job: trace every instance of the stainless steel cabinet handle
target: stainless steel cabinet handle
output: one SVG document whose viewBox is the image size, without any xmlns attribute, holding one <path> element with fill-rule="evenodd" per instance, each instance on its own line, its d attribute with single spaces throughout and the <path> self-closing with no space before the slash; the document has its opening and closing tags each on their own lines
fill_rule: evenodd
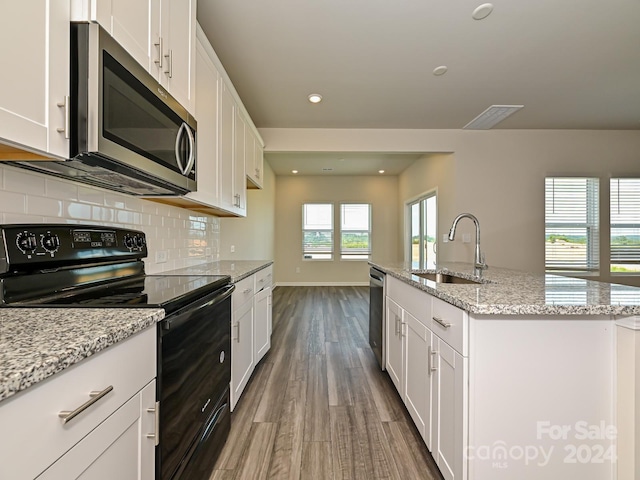
<svg viewBox="0 0 640 480">
<path fill-rule="evenodd" d="M 429 373 L 437 371 L 437 367 L 434 366 L 435 362 L 434 361 L 434 356 L 437 355 L 437 351 L 435 350 L 430 346 L 428 346 L 428 363 Z"/>
<path fill-rule="evenodd" d="M 400 319 L 396 313 L 395 318 L 395 334 L 398 335 L 400 334 Z"/>
<path fill-rule="evenodd" d="M 162 55 L 163 49 L 163 42 L 162 37 L 159 37 L 157 43 L 154 43 L 154 46 L 158 47 L 158 58 L 153 62 L 159 67 L 157 68 L 162 68 L 163 62 L 162 63 L 163 53 Z"/>
<path fill-rule="evenodd" d="M 146 438 L 154 439 L 155 446 L 159 446 L 159 440 L 160 434 L 159 436 L 160 422 L 160 402 L 155 402 L 155 408 L 148 408 L 145 410 L 149 413 L 153 413 L 155 418 L 154 417 L 155 422 L 154 433 L 150 433 L 146 434 Z"/>
<path fill-rule="evenodd" d="M 241 323 L 237 322 L 233 325 L 236 329 L 236 337 L 231 339 L 234 340 L 238 342 L 239 344 L 240 340 L 240 324 Z"/>
<path fill-rule="evenodd" d="M 70 139 L 70 110 L 69 112 L 70 104 L 70 98 L 67 94 L 64 98 L 63 102 L 56 104 L 60 108 L 64 108 L 64 128 L 57 128 L 58 133 L 64 133 L 65 139 Z"/>
<path fill-rule="evenodd" d="M 62 423 L 66 424 L 72 420 L 77 416 L 109 393 L 113 390 L 113 386 L 111 385 L 101 391 L 91 391 L 89 394 L 91 398 L 89 400 L 72 411 L 63 411 L 59 412 L 58 416 L 62 419 Z"/>
<path fill-rule="evenodd" d="M 243 293 L 243 294 L 247 294 L 251 292 L 253 292 L 251 291 L 253 290 L 248 288 L 244 290 Z"/>
<path fill-rule="evenodd" d="M 168 53 L 163 56 L 167 58 L 168 64 L 168 68 L 163 72 L 170 78 L 172 78 L 172 49 L 170 49 Z"/>
<path fill-rule="evenodd" d="M 436 316 L 433 316 L 432 319 L 437 323 L 442 326 L 442 327 L 447 328 L 451 327 L 451 323 L 446 322 L 442 319 Z"/>
</svg>

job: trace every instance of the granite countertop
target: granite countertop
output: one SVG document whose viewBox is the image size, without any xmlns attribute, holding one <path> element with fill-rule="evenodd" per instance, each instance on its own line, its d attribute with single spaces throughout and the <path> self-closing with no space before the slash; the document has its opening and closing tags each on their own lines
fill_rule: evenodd
<svg viewBox="0 0 640 480">
<path fill-rule="evenodd" d="M 245 278 L 273 264 L 272 260 L 223 260 L 220 261 L 172 270 L 162 273 L 169 275 L 230 275 L 232 283 L 236 283 Z"/>
<path fill-rule="evenodd" d="M 640 314 L 640 288 L 580 279 L 556 275 L 527 273 L 513 270 L 491 267 L 482 272 L 481 284 L 452 284 L 438 283 L 413 275 L 407 265 L 401 262 L 369 261 L 371 265 L 398 279 L 462 309 L 472 314 L 483 315 L 606 315 L 629 316 Z M 420 270 L 424 272 L 446 272 L 469 279 L 478 279 L 473 273 L 473 265 L 466 263 L 445 263 L 432 270 Z"/>
<path fill-rule="evenodd" d="M 5 399 L 86 358 L 126 338 L 155 324 L 164 317 L 164 310 L 153 308 L 0 308 L 0 402 Z"/>
</svg>

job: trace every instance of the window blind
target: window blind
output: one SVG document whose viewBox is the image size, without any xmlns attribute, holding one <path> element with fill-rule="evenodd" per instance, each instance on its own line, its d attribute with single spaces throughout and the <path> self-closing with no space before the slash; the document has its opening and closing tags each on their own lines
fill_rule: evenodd
<svg viewBox="0 0 640 480">
<path fill-rule="evenodd" d="M 598 178 L 549 177 L 545 179 L 545 264 L 547 271 L 559 271 L 576 272 L 597 271 L 599 267 L 599 237 Z"/>
<path fill-rule="evenodd" d="M 612 178 L 610 182 L 610 250 L 611 254 L 610 263 L 612 272 L 640 272 L 640 179 L 624 178 Z"/>
</svg>

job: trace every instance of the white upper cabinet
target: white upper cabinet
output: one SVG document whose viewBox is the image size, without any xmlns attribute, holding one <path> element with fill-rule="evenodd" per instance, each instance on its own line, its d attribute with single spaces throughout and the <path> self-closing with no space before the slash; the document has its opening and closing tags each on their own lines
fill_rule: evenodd
<svg viewBox="0 0 640 480">
<path fill-rule="evenodd" d="M 245 133 L 245 159 L 246 175 L 248 180 L 247 185 L 248 188 L 257 188 L 261 189 L 263 186 L 263 148 L 262 143 L 249 123 L 248 121 Z"/>
<path fill-rule="evenodd" d="M 106 30 L 161 84 L 189 111 L 193 113 L 195 104 L 195 66 L 196 0 L 72 0 L 72 20 L 97 22 Z"/>
<path fill-rule="evenodd" d="M 0 142 L 5 143 L 51 157 L 64 159 L 69 156 L 68 123 L 69 71 L 70 53 L 69 2 L 48 0 L 47 1 L 7 2 L 0 17 L 0 41 L 3 45 L 2 62 L 3 74 L 0 81 Z"/>
</svg>

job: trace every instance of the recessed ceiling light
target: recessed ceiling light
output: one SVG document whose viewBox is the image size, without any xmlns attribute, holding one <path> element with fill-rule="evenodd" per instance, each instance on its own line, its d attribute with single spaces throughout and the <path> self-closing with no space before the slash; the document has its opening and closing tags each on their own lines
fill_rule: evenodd
<svg viewBox="0 0 640 480">
<path fill-rule="evenodd" d="M 291 171 L 293 174 L 297 174 L 298 172 L 298 170 L 293 170 Z"/>
<path fill-rule="evenodd" d="M 491 128 L 511 115 L 522 108 L 523 108 L 523 105 L 492 105 L 470 122 L 462 128 L 469 129 L 482 130 Z"/>
<path fill-rule="evenodd" d="M 438 76 L 444 75 L 447 72 L 448 68 L 447 66 L 437 66 L 433 71 L 433 75 Z"/>
<path fill-rule="evenodd" d="M 377 172 L 380 174 L 384 174 L 385 172 L 386 171 L 382 169 Z"/>
<path fill-rule="evenodd" d="M 308 100 L 312 103 L 316 104 L 321 102 L 322 100 L 322 95 L 315 93 L 313 93 L 308 96 Z"/>
<path fill-rule="evenodd" d="M 477 20 L 481 20 L 489 16 L 492 12 L 494 7 L 491 3 L 486 3 L 479 6 L 475 9 L 474 10 L 472 14 L 473 19 Z"/>
</svg>

